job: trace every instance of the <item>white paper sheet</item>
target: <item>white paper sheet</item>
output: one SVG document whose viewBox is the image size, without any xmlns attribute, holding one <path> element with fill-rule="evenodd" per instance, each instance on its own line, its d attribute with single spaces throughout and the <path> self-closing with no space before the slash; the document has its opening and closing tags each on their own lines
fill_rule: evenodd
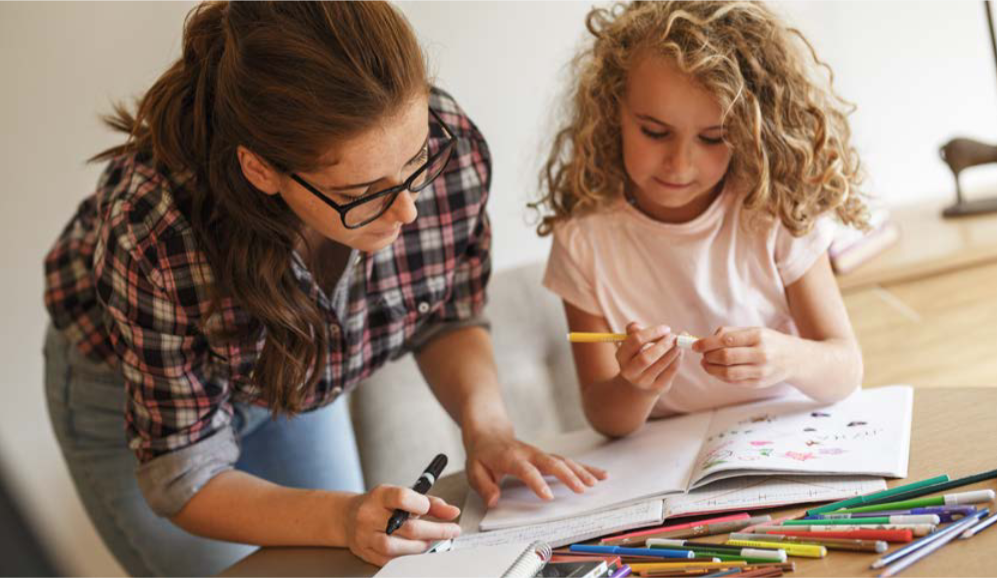
<svg viewBox="0 0 997 578">
<path fill-rule="evenodd" d="M 649 423 L 639 431 L 624 439 L 603 442 L 597 447 L 572 456 L 577 461 L 605 469 L 609 472 L 609 478 L 586 490 L 583 494 L 576 494 L 553 477 L 547 479 L 556 498 L 550 502 L 544 502 L 519 480 L 506 477 L 502 485 L 502 494 L 497 506 L 488 512 L 480 525 L 483 531 L 561 520 L 581 514 L 626 504 L 671 492 L 682 492 L 687 487 L 695 460 L 707 431 L 711 414 L 699 413 Z"/>
</svg>

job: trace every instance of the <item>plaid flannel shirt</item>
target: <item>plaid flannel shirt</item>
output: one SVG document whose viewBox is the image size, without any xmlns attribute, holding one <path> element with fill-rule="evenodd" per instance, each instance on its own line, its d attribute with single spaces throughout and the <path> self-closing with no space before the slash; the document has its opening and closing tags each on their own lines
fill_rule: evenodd
<svg viewBox="0 0 997 578">
<path fill-rule="evenodd" d="M 138 481 L 148 502 L 159 515 L 173 515 L 214 475 L 232 467 L 239 455 L 231 424 L 234 401 L 263 405 L 260 392 L 249 379 L 266 337 L 250 316 L 229 298 L 207 319 L 212 272 L 197 242 L 179 191 L 190 184 L 191 177 L 157 169 L 148 157 L 131 154 L 114 159 L 103 173 L 96 192 L 84 201 L 47 256 L 45 301 L 53 323 L 86 355 L 120 369 L 126 385 L 127 403 L 124 413 L 128 443 L 139 459 Z M 433 89 L 429 103 L 460 139 L 447 170 L 417 199 L 418 219 L 404 227 L 393 245 L 369 255 L 355 251 L 331 295 L 321 290 L 297 253 L 292 266 L 298 282 L 328 316 L 330 340 L 324 373 L 307 396 L 306 409 L 322 407 L 357 385 L 387 361 L 419 346 L 448 328 L 480 323 L 490 269 L 490 227 L 485 207 L 491 176 L 490 154 L 483 136 L 448 94 Z M 213 341 L 203 330 L 203 324 L 235 331 L 246 337 L 234 343 Z M 430 139 L 445 139 L 441 126 L 432 124 Z"/>
</svg>

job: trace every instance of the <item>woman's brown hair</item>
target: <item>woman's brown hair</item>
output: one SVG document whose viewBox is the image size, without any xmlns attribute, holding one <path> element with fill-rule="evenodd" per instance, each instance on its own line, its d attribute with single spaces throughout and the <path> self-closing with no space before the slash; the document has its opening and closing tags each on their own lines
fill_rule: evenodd
<svg viewBox="0 0 997 578">
<path fill-rule="evenodd" d="M 275 413 L 300 412 L 305 396 L 324 373 L 328 346 L 327 318 L 303 290 L 292 271 L 293 247 L 304 241 L 301 222 L 278 195 L 269 196 L 255 189 L 244 177 L 236 152 L 240 144 L 280 171 L 313 171 L 330 145 L 366 131 L 428 87 L 424 57 L 409 24 L 395 8 L 384 2 L 255 2 L 203 3 L 190 12 L 185 22 L 182 55 L 139 100 L 134 115 L 119 103 L 105 122 L 130 136 L 126 143 L 98 154 L 93 160 L 105 160 L 121 154 L 144 152 L 171 171 L 192 173 L 192 227 L 214 273 L 211 311 L 217 311 L 222 300 L 230 298 L 253 317 L 267 337 L 251 377 Z M 255 341 L 259 336 L 223 336 Z"/>
<path fill-rule="evenodd" d="M 619 198 L 628 179 L 623 166 L 618 106 L 624 97 L 628 73 L 636 60 L 646 54 L 665 56 L 716 97 L 724 113 L 725 139 L 734 152 L 727 178 L 744 191 L 743 204 L 753 214 L 779 220 L 794 236 L 808 233 L 819 215 L 833 212 L 843 224 L 865 228 L 868 214 L 857 187 L 862 179 L 859 157 L 850 142 L 851 132 L 846 118 L 852 106 L 835 95 L 829 67 L 818 59 L 808 41 L 761 2 L 672 1 L 629 2 L 591 10 L 585 22 L 594 42 L 574 60 L 575 79 L 567 122 L 554 138 L 553 146 L 540 179 L 543 198 L 531 205 L 542 217 L 536 231 L 542 236 L 551 233 L 558 222 L 603 207 Z M 830 74 L 826 83 L 813 74 L 822 68 Z"/>
</svg>

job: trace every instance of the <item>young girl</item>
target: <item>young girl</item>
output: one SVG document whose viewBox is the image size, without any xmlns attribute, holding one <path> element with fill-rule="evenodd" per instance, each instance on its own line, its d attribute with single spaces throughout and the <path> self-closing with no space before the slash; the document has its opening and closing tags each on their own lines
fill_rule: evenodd
<svg viewBox="0 0 997 578">
<path fill-rule="evenodd" d="M 820 64 L 806 41 L 762 4 L 746 2 L 638 2 L 590 11 L 586 23 L 595 43 L 575 60 L 577 77 L 568 124 L 558 134 L 541 180 L 546 194 L 536 206 L 544 213 L 538 233 L 555 234 L 544 283 L 563 299 L 569 327 L 574 332 L 626 331 L 622 344 L 572 344 L 586 414 L 594 428 L 610 436 L 624 436 L 638 429 L 645 420 L 780 395 L 794 387 L 815 399 L 829 402 L 845 397 L 862 383 L 862 359 L 826 255 L 832 232 L 831 215 L 848 225 L 865 226 L 865 209 L 858 197 L 859 166 L 841 101 L 815 78 L 813 67 Z M 689 351 L 677 346 L 678 334 L 700 335 Z"/>
<path fill-rule="evenodd" d="M 552 474 L 579 492 L 603 474 L 518 441 L 502 404 L 490 343 L 480 317 L 490 270 L 490 228 L 485 206 L 490 184 L 490 156 L 484 139 L 452 97 L 430 86 L 415 33 L 388 3 L 239 2 L 201 4 L 186 20 L 182 57 L 142 96 L 135 116 L 120 108 L 110 124 L 128 134 L 127 142 L 98 156 L 109 161 L 95 192 L 83 202 L 46 259 L 46 303 L 53 322 L 46 341 L 46 390 L 53 427 L 87 512 L 111 551 L 131 575 L 211 575 L 253 550 L 242 544 L 344 546 L 372 564 L 424 550 L 431 541 L 455 536 L 458 508 L 404 487 L 380 486 L 365 492 L 344 395 L 392 358 L 412 350 L 434 393 L 462 428 L 468 479 L 490 504 L 498 498 L 498 481 L 507 473 L 521 478 L 542 497 L 552 497 L 543 476 Z M 415 515 L 389 536 L 386 523 L 397 508 Z"/>
</svg>

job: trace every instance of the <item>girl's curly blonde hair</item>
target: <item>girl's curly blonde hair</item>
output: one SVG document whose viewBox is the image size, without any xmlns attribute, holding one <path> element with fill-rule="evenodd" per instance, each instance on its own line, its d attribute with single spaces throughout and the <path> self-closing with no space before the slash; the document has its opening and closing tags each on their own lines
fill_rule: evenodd
<svg viewBox="0 0 997 578">
<path fill-rule="evenodd" d="M 530 206 L 542 215 L 537 231 L 540 236 L 550 234 L 557 222 L 611 204 L 623 191 L 627 180 L 622 157 L 619 107 L 624 97 L 628 73 L 640 52 L 666 56 L 715 96 L 724 112 L 725 139 L 734 152 L 727 178 L 746 192 L 743 204 L 753 214 L 778 218 L 794 236 L 808 234 L 818 216 L 833 210 L 843 224 L 867 228 L 867 211 L 856 187 L 861 181 L 859 156 L 849 142 L 851 133 L 846 117 L 854 107 L 833 93 L 833 74 L 798 30 L 786 26 L 769 8 L 758 2 L 671 1 L 661 2 L 631 2 L 591 10 L 585 24 L 596 41 L 576 58 L 568 123 L 556 135 L 540 181 L 543 197 Z M 819 67 L 828 70 L 827 88 L 810 74 Z"/>
</svg>

